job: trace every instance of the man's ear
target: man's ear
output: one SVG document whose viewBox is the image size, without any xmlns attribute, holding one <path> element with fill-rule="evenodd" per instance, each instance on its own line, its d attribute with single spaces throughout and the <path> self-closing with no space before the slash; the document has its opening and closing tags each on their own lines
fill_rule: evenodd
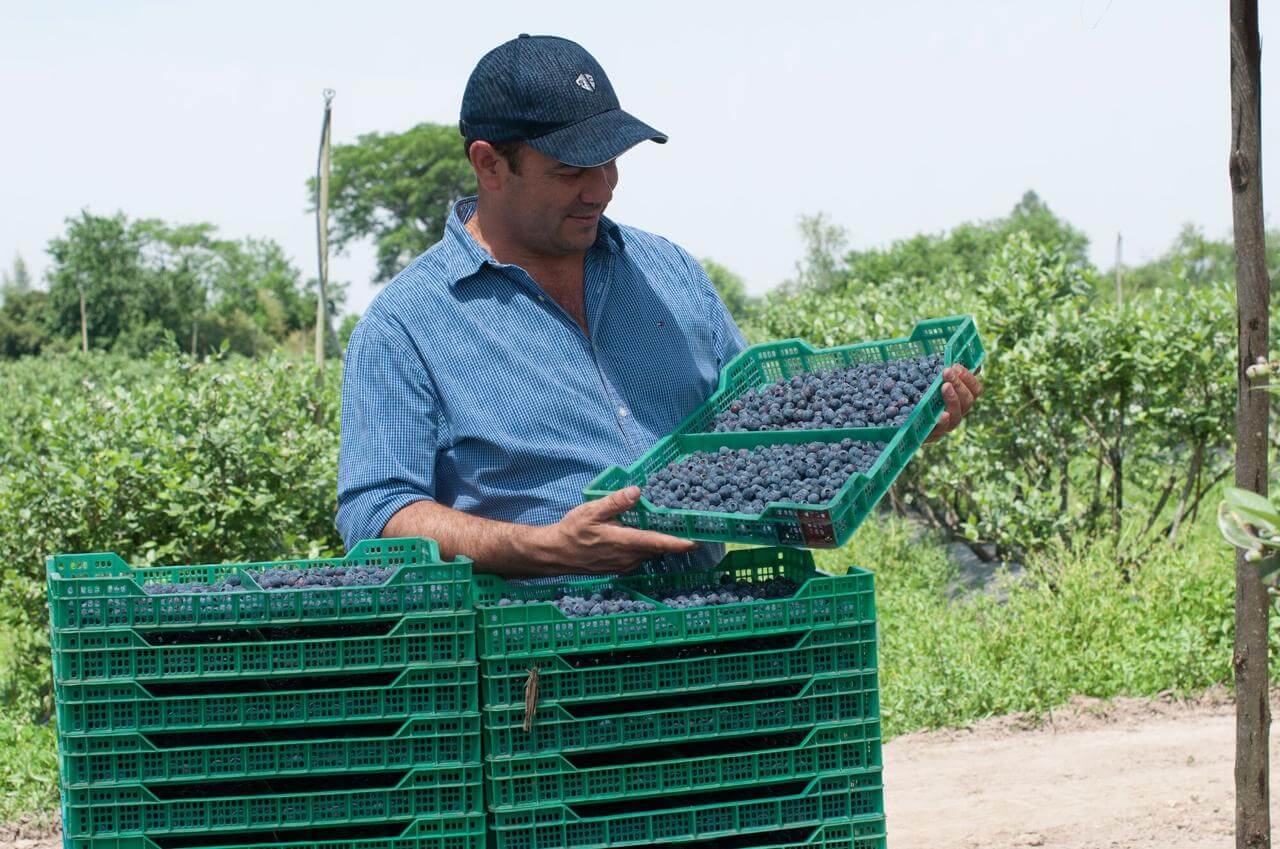
<svg viewBox="0 0 1280 849">
<path fill-rule="evenodd" d="M 495 150 L 488 141 L 479 140 L 472 143 L 468 151 L 469 158 L 477 177 L 479 185 L 489 191 L 496 191 L 511 174 L 507 163 Z"/>
</svg>

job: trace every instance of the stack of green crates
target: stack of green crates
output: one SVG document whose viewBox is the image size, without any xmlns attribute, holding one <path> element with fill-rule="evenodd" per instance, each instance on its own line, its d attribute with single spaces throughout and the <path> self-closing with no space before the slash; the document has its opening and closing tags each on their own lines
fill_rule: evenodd
<svg viewBox="0 0 1280 849">
<path fill-rule="evenodd" d="M 486 792 L 492 848 L 497 849 L 591 849 L 616 846 L 748 847 L 809 847 L 813 849 L 879 849 L 884 841 L 873 575 L 857 568 L 840 577 L 816 572 L 809 552 L 778 547 L 732 551 L 713 572 L 629 576 L 606 585 L 655 606 L 655 610 L 571 619 L 550 602 L 562 591 L 592 593 L 606 582 L 589 580 L 554 586 L 517 583 L 477 574 L 475 598 L 479 633 Z M 676 610 L 661 599 L 718 580 L 721 574 L 752 582 L 785 575 L 799 587 L 792 597 Z"/>
<path fill-rule="evenodd" d="M 113 554 L 67 555 L 49 558 L 48 581 L 66 849 L 177 849 L 181 847 L 346 847 L 350 849 L 482 849 L 485 843 L 475 632 L 468 561 L 443 562 L 433 541 L 379 540 L 362 543 L 341 559 L 151 568 L 131 567 Z M 265 568 L 304 569 L 373 566 L 393 571 L 382 582 L 325 587 L 262 589 L 253 576 Z M 209 591 L 203 587 L 230 579 L 238 591 Z M 174 593 L 154 585 L 189 585 Z"/>
</svg>

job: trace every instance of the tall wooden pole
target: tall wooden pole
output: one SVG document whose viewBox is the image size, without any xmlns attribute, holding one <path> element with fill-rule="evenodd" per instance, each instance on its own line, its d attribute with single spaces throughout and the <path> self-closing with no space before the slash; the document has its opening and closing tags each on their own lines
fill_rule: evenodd
<svg viewBox="0 0 1280 849">
<path fill-rule="evenodd" d="M 327 88 L 324 92 L 324 112 L 317 170 L 317 231 L 319 287 L 315 331 L 315 358 L 318 369 L 324 371 L 325 345 L 328 337 L 329 325 L 327 310 L 328 248 L 328 203 L 330 160 L 331 103 L 335 92 Z"/>
<path fill-rule="evenodd" d="M 1238 400 L 1236 414 L 1236 486 L 1264 495 L 1268 493 L 1268 393 L 1252 391 L 1244 370 L 1259 357 L 1268 357 L 1269 283 L 1265 259 L 1262 194 L 1260 60 L 1257 0 L 1230 0 L 1231 143 L 1229 173 L 1232 195 L 1234 242 L 1237 262 L 1236 279 L 1238 335 Z M 1256 563 L 1245 562 L 1243 550 L 1236 552 L 1234 679 L 1236 688 L 1235 824 L 1237 849 L 1271 847 L 1269 805 L 1268 598 Z"/>
</svg>

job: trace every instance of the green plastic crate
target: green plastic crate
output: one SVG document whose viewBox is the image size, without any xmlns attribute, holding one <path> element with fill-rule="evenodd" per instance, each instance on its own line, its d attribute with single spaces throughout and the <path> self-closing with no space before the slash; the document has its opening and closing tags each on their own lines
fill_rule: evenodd
<svg viewBox="0 0 1280 849">
<path fill-rule="evenodd" d="M 943 352 L 946 366 L 958 363 L 975 370 L 986 356 L 971 316 L 959 316 L 920 322 L 909 337 L 819 350 L 796 338 L 749 347 L 723 368 L 718 390 L 672 434 L 658 441 L 645 455 L 628 468 L 609 467 L 583 490 L 585 499 L 597 499 L 630 485 L 642 485 L 651 474 L 693 451 L 822 441 L 835 442 L 844 438 L 888 443 L 870 471 L 853 475 L 827 505 L 770 504 L 760 516 L 658 507 L 642 497 L 636 506 L 617 517 L 623 524 L 693 539 L 810 548 L 833 548 L 843 545 L 869 514 L 931 432 L 945 408 L 941 394 L 942 378 L 936 379 L 900 428 L 705 433 L 716 415 L 747 390 L 807 372 L 871 361 L 883 361 Z"/>
<path fill-rule="evenodd" d="M 316 777 L 274 780 L 278 793 L 269 781 L 253 783 L 254 794 L 227 792 L 236 788 L 217 784 L 113 786 L 63 790 L 64 834 L 70 837 L 151 836 L 228 831 L 298 828 L 436 816 L 454 816 L 479 812 L 482 805 L 481 767 L 473 766 L 366 774 L 350 778 L 340 790 L 320 786 Z"/>
<path fill-rule="evenodd" d="M 885 823 L 883 817 L 864 818 L 845 821 L 828 821 L 818 826 L 800 826 L 768 832 L 682 842 L 666 842 L 663 846 L 684 849 L 765 849 L 885 849 Z"/>
<path fill-rule="evenodd" d="M 813 676 L 874 669 L 876 665 L 876 623 L 868 622 L 856 625 L 779 635 L 771 639 L 751 637 L 743 641 L 704 643 L 689 647 L 663 647 L 523 659 L 516 658 L 483 660 L 481 667 L 482 698 L 487 708 L 524 705 L 531 667 L 538 670 L 538 706 L 560 703 L 592 702 L 655 695 L 667 696 L 745 686 L 809 679 Z M 646 657 L 662 651 L 663 656 L 705 648 L 728 648 L 732 653 L 659 660 Z"/>
<path fill-rule="evenodd" d="M 786 686 L 787 695 L 761 699 L 749 690 L 725 690 L 722 700 L 711 703 L 629 711 L 620 705 L 615 713 L 581 715 L 573 713 L 575 705 L 541 705 L 535 713 L 530 731 L 524 731 L 525 708 L 487 709 L 481 713 L 485 754 L 490 758 L 572 753 L 805 729 L 818 725 L 879 720 L 879 686 L 875 671 L 816 677 L 802 684 Z"/>
<path fill-rule="evenodd" d="M 841 822 L 827 822 L 820 826 L 803 842 L 771 843 L 765 846 L 758 846 L 753 849 L 885 849 L 886 845 L 885 839 L 886 835 L 885 821 L 882 817 Z"/>
<path fill-rule="evenodd" d="M 365 671 L 475 659 L 474 613 L 450 613 L 413 616 L 378 622 L 244 628 L 213 631 L 138 631 L 132 629 L 65 631 L 52 633 L 54 678 L 61 683 L 163 679 L 168 681 L 184 679 L 263 678 L 328 672 Z M 357 629 L 376 631 L 378 636 L 341 636 Z M 308 633 L 323 632 L 310 639 L 297 639 L 291 632 L 305 629 Z M 226 639 L 219 642 L 203 642 L 209 635 Z M 192 645 L 173 644 L 188 640 L 197 642 Z"/>
<path fill-rule="evenodd" d="M 176 628 L 250 626 L 287 623 L 335 621 L 353 622 L 418 613 L 470 610 L 471 562 L 465 558 L 443 562 L 435 541 L 416 538 L 366 540 L 358 544 L 343 558 L 163 567 L 132 567 L 112 553 L 58 555 L 47 559 L 47 584 L 52 631 L 97 628 Z M 298 569 L 358 565 L 397 568 L 384 584 L 356 587 L 261 590 L 247 573 L 270 567 Z M 237 592 L 152 595 L 143 592 L 144 583 L 210 583 L 239 574 L 242 585 L 251 589 Z"/>
<path fill-rule="evenodd" d="M 577 581 L 572 585 L 586 591 L 606 584 L 656 602 L 656 611 L 576 618 L 566 616 L 552 603 L 498 607 L 495 602 L 503 596 L 524 599 L 552 599 L 561 586 L 511 583 L 489 574 L 476 574 L 473 590 L 477 607 L 481 659 L 554 654 L 686 643 L 793 632 L 875 620 L 873 574 L 853 567 L 844 576 L 832 576 L 816 571 L 811 552 L 789 548 L 753 548 L 729 552 L 713 571 L 629 576 L 608 581 Z M 717 578 L 720 573 L 751 581 L 787 576 L 801 586 L 792 598 L 687 609 L 668 609 L 653 594 L 661 587 L 689 588 Z"/>
<path fill-rule="evenodd" d="M 478 711 L 478 668 L 475 662 L 452 664 L 411 668 L 399 673 L 373 673 L 379 683 L 372 685 L 367 681 L 349 681 L 342 685 L 320 679 L 302 689 L 278 692 L 257 692 L 203 695 L 152 695 L 145 683 L 55 684 L 55 702 L 61 735 L 171 731 L 220 728 L 260 728 L 409 718 L 413 715 L 452 714 Z"/>
<path fill-rule="evenodd" d="M 725 366 L 716 392 L 677 428 L 676 433 L 697 433 L 710 431 L 716 417 L 745 392 L 805 373 L 868 363 L 884 362 L 940 353 L 944 354 L 944 367 L 960 363 L 973 370 L 985 360 L 985 352 L 972 317 L 967 314 L 919 321 L 909 336 L 897 339 L 872 341 L 818 350 L 802 340 L 792 339 L 759 344 L 747 348 Z M 926 393 L 940 389 L 940 378 Z"/>
<path fill-rule="evenodd" d="M 883 816 L 844 821 L 828 821 L 815 828 L 804 826 L 773 833 L 763 842 L 756 836 L 752 836 L 748 845 L 753 849 L 885 849 L 885 822 Z M 696 841 L 677 845 L 691 849 L 723 849 L 734 844 L 732 838 L 705 843 Z"/>
<path fill-rule="evenodd" d="M 828 821 L 883 817 L 882 781 L 878 771 L 848 775 L 830 775 L 815 779 L 811 783 L 793 782 L 778 786 L 785 795 L 701 804 L 671 805 L 663 809 L 627 812 L 649 802 L 666 800 L 626 800 L 618 802 L 572 805 L 550 805 L 534 808 L 490 812 L 490 828 L 498 849 L 576 849 L 663 844 L 787 830 L 805 826 L 818 826 Z M 767 794 L 773 788 L 767 786 L 756 790 Z M 741 788 L 729 792 L 745 796 Z"/>
<path fill-rule="evenodd" d="M 795 732 L 790 746 L 755 749 L 756 738 L 727 738 L 714 748 L 727 753 L 694 757 L 687 752 L 688 742 L 657 747 L 621 749 L 590 759 L 592 766 L 575 765 L 582 757 L 555 755 L 526 758 L 497 758 L 486 761 L 486 802 L 490 810 L 660 795 L 671 795 L 816 777 L 825 773 L 848 773 L 882 767 L 879 722 L 855 722 Z M 626 757 L 628 762 L 620 765 L 611 759 Z M 770 733 L 765 739 L 785 736 Z"/>
<path fill-rule="evenodd" d="M 126 784 L 232 780 L 340 772 L 349 773 L 443 766 L 477 765 L 481 762 L 480 719 L 478 712 L 451 716 L 415 717 L 410 720 L 304 728 L 305 736 L 290 736 L 289 729 L 272 727 L 247 732 L 240 730 L 225 732 L 204 729 L 171 736 L 138 734 L 68 736 L 58 739 L 63 787 L 82 787 Z M 388 725 L 392 731 L 379 734 Z"/>
<path fill-rule="evenodd" d="M 408 821 L 389 822 L 358 826 L 345 825 L 337 827 L 230 833 L 216 835 L 214 844 L 199 842 L 200 849 L 485 849 L 485 818 L 480 813 L 455 817 L 431 817 Z M 64 842 L 66 849 L 166 849 L 174 844 L 162 836 L 135 835 L 126 837 L 86 838 L 67 838 Z"/>
</svg>

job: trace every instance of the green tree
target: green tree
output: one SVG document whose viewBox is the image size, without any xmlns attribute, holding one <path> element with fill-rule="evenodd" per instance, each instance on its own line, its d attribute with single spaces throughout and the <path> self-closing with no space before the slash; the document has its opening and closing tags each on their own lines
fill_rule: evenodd
<svg viewBox="0 0 1280 849">
<path fill-rule="evenodd" d="M 733 317 L 740 322 L 747 318 L 756 301 L 748 295 L 742 278 L 728 267 L 709 258 L 701 258 L 700 263 Z"/>
<path fill-rule="evenodd" d="M 1187 222 L 1166 252 L 1150 262 L 1123 269 L 1123 286 L 1126 291 L 1139 291 L 1160 288 L 1182 291 L 1235 280 L 1235 248 L 1230 238 L 1217 240 L 1206 237 L 1201 227 Z M 1274 290 L 1280 270 L 1280 229 L 1266 232 L 1267 265 Z"/>
<path fill-rule="evenodd" d="M 936 285 L 947 284 L 968 285 L 985 274 L 992 259 L 1000 253 L 1012 235 L 1025 231 L 1033 243 L 1054 251 L 1077 270 L 1089 268 L 1088 237 L 1055 214 L 1034 191 L 1027 191 L 1007 216 L 991 220 L 962 223 L 948 232 L 937 234 L 921 234 L 894 241 L 889 247 L 848 251 L 841 260 L 832 259 L 830 250 L 823 250 L 823 224 L 802 218 L 806 244 L 806 260 L 802 265 L 810 269 L 798 277 L 799 287 L 827 291 L 882 284 L 891 279 L 899 278 Z"/>
<path fill-rule="evenodd" d="M 361 317 L 355 314 L 349 314 L 343 318 L 337 332 L 340 347 L 345 351 L 351 336 L 355 328 Z"/>
<path fill-rule="evenodd" d="M 377 260 L 374 282 L 385 282 L 441 237 L 452 204 L 457 198 L 476 192 L 474 173 L 464 153 L 457 127 L 424 123 L 402 133 L 360 135 L 355 143 L 333 146 L 329 207 L 333 217 L 332 243 L 339 252 L 356 240 L 371 237 L 376 244 Z M 314 209 L 315 181 L 312 177 L 307 182 L 309 201 Z"/>
<path fill-rule="evenodd" d="M 11 269 L 0 274 L 0 358 L 12 358 L 40 353 L 49 341 L 49 335 L 45 320 L 47 293 L 32 288 L 31 278 L 25 262 L 19 253 L 15 253 Z"/>
<path fill-rule="evenodd" d="M 174 321 L 175 299 L 190 312 L 196 312 L 200 301 L 199 292 L 179 291 L 160 280 L 144 260 L 143 252 L 147 239 L 140 227 L 130 224 L 122 212 L 110 217 L 92 215 L 85 209 L 78 218 L 68 218 L 66 235 L 51 240 L 48 249 L 52 262 L 49 274 L 49 323 L 54 336 L 79 338 L 81 322 L 80 297 L 83 292 L 90 348 L 109 349 L 128 332 L 138 333 L 145 325 L 154 323 L 163 329 L 165 320 Z"/>
<path fill-rule="evenodd" d="M 69 220 L 66 235 L 50 241 L 51 270 L 46 322 L 54 338 L 78 340 L 80 331 L 80 292 L 84 293 L 90 347 L 140 354 L 159 348 L 205 354 L 226 346 L 237 352 L 252 355 L 264 353 L 308 330 L 315 319 L 315 281 L 305 281 L 279 245 L 268 239 L 231 240 L 218 237 L 216 226 L 206 223 L 172 225 L 155 219 L 129 221 L 122 212 L 108 218 L 85 212 Z M 337 310 L 345 296 L 345 287 L 338 283 L 331 285 L 330 307 Z"/>
<path fill-rule="evenodd" d="M 1052 212 L 1046 203 L 1033 190 L 1028 190 L 1005 218 L 989 223 L 997 235 L 998 244 L 989 252 L 982 256 L 982 261 L 988 261 L 993 254 L 1001 250 L 1011 234 L 1020 231 L 1026 231 L 1033 242 L 1055 251 L 1068 265 L 1080 269 L 1090 266 L 1088 255 L 1089 241 L 1085 234 Z"/>
<path fill-rule="evenodd" d="M 840 287 L 846 275 L 840 256 L 848 241 L 847 231 L 841 226 L 830 221 L 826 213 L 821 211 L 813 215 L 801 215 L 798 222 L 803 244 L 802 258 L 797 262 L 795 276 L 783 282 L 781 288 L 782 292 L 795 292 L 804 290 L 829 291 Z"/>
<path fill-rule="evenodd" d="M 45 292 L 33 289 L 25 290 L 10 289 L 7 293 L 0 311 L 0 358 L 13 358 L 41 353 L 51 340 L 44 320 L 48 296 Z"/>
<path fill-rule="evenodd" d="M 32 289 L 29 271 L 20 253 L 15 252 L 11 270 L 3 272 L 0 278 L 0 302 L 12 293 L 25 293 Z"/>
</svg>

